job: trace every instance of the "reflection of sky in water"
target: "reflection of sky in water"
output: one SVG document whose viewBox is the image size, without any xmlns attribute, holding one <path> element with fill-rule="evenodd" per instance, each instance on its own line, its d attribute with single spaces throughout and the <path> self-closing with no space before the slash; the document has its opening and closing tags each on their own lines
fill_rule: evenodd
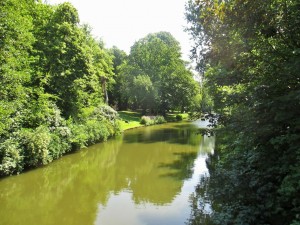
<svg viewBox="0 0 300 225">
<path fill-rule="evenodd" d="M 193 122 L 195 125 L 201 128 L 203 128 L 208 127 L 208 126 L 210 123 L 209 124 L 208 120 L 203 121 L 201 120 L 197 120 Z"/>
</svg>

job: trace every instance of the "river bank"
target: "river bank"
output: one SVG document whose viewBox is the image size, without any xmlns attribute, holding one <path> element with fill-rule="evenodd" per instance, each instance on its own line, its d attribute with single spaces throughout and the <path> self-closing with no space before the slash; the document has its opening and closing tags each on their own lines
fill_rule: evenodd
<svg viewBox="0 0 300 225">
<path fill-rule="evenodd" d="M 142 113 L 135 111 L 118 111 L 119 116 L 120 118 L 121 130 L 123 130 L 123 131 L 141 127 L 146 126 L 140 123 L 142 116 Z M 166 122 L 172 122 L 176 121 L 176 116 L 179 114 L 183 121 L 188 119 L 188 114 L 186 113 L 177 113 L 173 112 L 175 113 L 167 113 L 166 117 L 165 118 Z"/>
</svg>

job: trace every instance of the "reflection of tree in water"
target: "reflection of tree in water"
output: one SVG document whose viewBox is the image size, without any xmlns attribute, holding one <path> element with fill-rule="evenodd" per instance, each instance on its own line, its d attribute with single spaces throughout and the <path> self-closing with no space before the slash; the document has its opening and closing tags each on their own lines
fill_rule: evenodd
<svg viewBox="0 0 300 225">
<path fill-rule="evenodd" d="M 123 147 L 118 156 L 117 163 L 119 172 L 117 173 L 120 177 L 117 179 L 127 179 L 128 183 L 128 189 L 132 190 L 133 198 L 136 203 L 145 202 L 150 202 L 154 204 L 162 205 L 167 204 L 172 202 L 174 198 L 180 191 L 183 183 L 186 176 L 166 176 L 166 174 L 178 173 L 183 174 L 187 174 L 186 170 L 189 168 L 186 163 L 181 167 L 179 165 L 171 167 L 161 165 L 173 165 L 185 161 L 181 156 L 188 155 L 194 155 L 196 158 L 198 148 L 194 146 L 163 143 L 152 143 L 143 145 L 141 149 L 133 148 L 132 144 L 123 145 Z"/>
<path fill-rule="evenodd" d="M 169 173 L 164 175 L 165 176 L 170 176 L 180 180 L 183 180 L 191 178 L 193 174 L 194 170 L 193 171 L 194 163 L 194 162 L 197 157 L 197 152 L 191 152 L 187 153 L 174 153 L 180 158 L 171 163 L 164 163 L 160 166 L 163 167 L 165 167 L 170 169 L 173 171 Z"/>
<path fill-rule="evenodd" d="M 113 177 L 108 173 L 115 163 L 112 161 L 118 153 L 121 141 L 115 141 L 93 146 L 88 150 L 82 150 L 64 157 L 43 168 L 30 171 L 19 176 L 11 177 L 1 180 L 0 185 L 0 200 L 1 204 L 0 213 L 1 223 L 6 224 L 70 224 L 74 225 L 89 224 L 93 224 L 97 214 L 99 201 L 106 205 L 110 192 L 115 185 Z M 100 146 L 103 150 L 98 149 Z"/>
<path fill-rule="evenodd" d="M 185 124 L 181 124 L 173 125 L 172 127 L 168 126 L 158 126 L 154 128 L 152 127 L 146 127 L 143 132 L 137 132 L 139 133 L 134 132 L 126 134 L 125 139 L 124 137 L 124 142 L 129 143 L 136 143 L 136 142 L 148 144 L 159 142 L 164 142 L 177 144 L 197 146 L 201 143 L 201 139 L 198 134 L 198 128 L 190 122 Z"/>
<path fill-rule="evenodd" d="M 197 129 L 189 122 L 185 127 L 181 127 L 177 124 L 170 125 L 165 126 L 149 127 L 142 131 L 138 130 L 130 132 L 125 135 L 123 148 L 118 157 L 118 167 L 123 178 L 126 177 L 129 182 L 128 189 L 131 189 L 133 193 L 133 199 L 136 203 L 145 202 L 150 202 L 153 204 L 162 205 L 171 203 L 180 191 L 185 179 L 189 178 L 192 174 L 193 163 L 197 156 L 198 149 L 201 142 L 201 136 L 197 135 Z M 140 149 L 133 148 L 138 140 Z"/>
<path fill-rule="evenodd" d="M 186 223 L 188 225 L 213 225 L 213 223 L 211 219 L 211 211 L 210 207 L 211 203 L 208 195 L 209 181 L 209 176 L 207 175 L 203 175 L 199 183 L 196 187 L 196 189 L 194 193 L 190 196 L 190 200 L 191 212 L 190 217 Z"/>
<path fill-rule="evenodd" d="M 119 139 L 102 143 L 66 156 L 41 169 L 33 170 L 18 177 L 12 177 L 0 181 L 0 198 L 1 206 L 0 213 L 1 223 L 6 224 L 93 224 L 97 215 L 99 204 L 105 205 L 112 194 L 116 194 L 125 190 L 129 190 L 135 203 L 149 202 L 153 204 L 162 205 L 171 203 L 181 189 L 184 181 L 191 176 L 193 161 L 196 157 L 201 137 L 188 131 L 188 127 L 182 132 L 179 127 L 174 129 L 170 126 L 155 127 L 133 131 L 124 134 L 124 140 Z M 133 138 L 142 138 L 146 142 L 127 141 Z M 164 176 L 168 174 L 173 176 Z"/>
</svg>

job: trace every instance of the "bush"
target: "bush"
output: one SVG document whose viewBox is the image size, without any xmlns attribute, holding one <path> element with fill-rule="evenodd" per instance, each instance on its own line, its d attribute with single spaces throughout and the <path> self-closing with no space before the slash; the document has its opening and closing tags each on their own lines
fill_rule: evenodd
<svg viewBox="0 0 300 225">
<path fill-rule="evenodd" d="M 142 116 L 140 123 L 144 125 L 148 126 L 153 124 L 153 122 L 150 117 L 146 116 Z"/>
<path fill-rule="evenodd" d="M 147 126 L 157 124 L 161 124 L 166 122 L 166 121 L 163 116 L 142 116 L 140 123 Z"/>
<path fill-rule="evenodd" d="M 56 159 L 60 157 L 64 154 L 72 150 L 71 141 L 71 132 L 70 128 L 66 126 L 61 126 L 63 127 L 58 127 L 54 130 L 51 133 L 51 140 L 49 144 L 49 153 L 52 159 Z"/>
<path fill-rule="evenodd" d="M 75 123 L 70 119 L 69 120 L 69 126 L 71 130 L 71 140 L 72 149 L 76 150 L 84 147 L 87 145 L 88 135 L 85 131 L 84 126 L 83 124 L 79 124 Z"/>
<path fill-rule="evenodd" d="M 105 105 L 101 105 L 97 107 L 89 107 L 81 109 L 81 112 L 79 116 L 81 122 L 86 121 L 93 119 L 100 120 L 105 120 L 109 121 L 113 123 L 119 118 L 118 115 L 117 111 L 116 111 L 112 108 L 109 106 Z"/>
<path fill-rule="evenodd" d="M 181 114 L 177 114 L 175 118 L 176 118 L 176 121 L 182 121 L 183 120 L 183 116 Z"/>
<path fill-rule="evenodd" d="M 110 106 L 104 105 L 102 105 L 98 107 L 94 110 L 94 115 L 97 116 L 102 116 L 109 121 L 114 122 L 112 121 L 116 121 L 119 118 L 118 115 L 117 111 L 116 111 L 112 108 Z"/>
<path fill-rule="evenodd" d="M 75 122 L 70 118 L 68 122 L 72 133 L 71 138 L 71 142 L 74 149 L 78 149 L 97 142 L 100 141 L 106 141 L 109 137 L 119 133 L 120 131 L 120 124 L 118 121 L 118 116 L 117 112 L 110 107 L 105 105 L 93 108 L 86 108 L 82 110 L 81 118 L 79 122 Z"/>
<path fill-rule="evenodd" d="M 166 122 L 165 118 L 162 116 L 156 116 L 154 120 L 154 124 L 162 124 Z"/>
<path fill-rule="evenodd" d="M 105 141 L 111 136 L 120 132 L 120 124 L 118 120 L 117 112 L 108 106 L 92 107 L 83 109 L 79 119 L 76 121 L 71 118 L 67 121 L 61 117 L 60 112 L 55 105 L 50 105 L 43 117 L 35 118 L 34 114 L 30 118 L 20 113 L 21 117 L 14 120 L 26 122 L 18 126 L 12 126 L 11 130 L 3 130 L 7 133 L 2 132 L 2 136 L 0 136 L 0 177 L 15 174 L 22 172 L 24 168 L 35 167 L 47 164 L 60 157 L 64 154 L 70 151 L 81 148 L 99 141 Z M 35 124 L 36 126 L 30 126 L 25 127 L 25 125 Z M 35 123 L 25 121 L 28 118 Z"/>
<path fill-rule="evenodd" d="M 35 129 L 22 129 L 20 133 L 21 140 L 22 144 L 24 147 L 25 165 L 31 167 L 31 166 L 35 166 L 44 165 L 52 161 L 52 157 L 49 153 L 49 147 L 51 140 L 51 136 L 48 128 L 43 126 L 40 126 Z"/>
<path fill-rule="evenodd" d="M 24 160 L 23 151 L 19 144 L 17 140 L 13 138 L 9 138 L 11 139 L 8 139 L 2 143 L 0 143 L 0 176 L 10 175 L 14 173 L 19 173 L 23 170 L 24 166 Z"/>
</svg>

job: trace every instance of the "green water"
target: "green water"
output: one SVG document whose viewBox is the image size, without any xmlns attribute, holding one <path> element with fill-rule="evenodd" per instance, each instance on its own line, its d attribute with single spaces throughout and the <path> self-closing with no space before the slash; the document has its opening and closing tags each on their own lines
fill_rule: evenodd
<svg viewBox="0 0 300 225">
<path fill-rule="evenodd" d="M 130 130 L 121 136 L 104 143 L 98 144 L 66 156 L 45 167 L 33 170 L 20 175 L 6 178 L 0 180 L 0 225 L 7 225 L 55 225 L 90 225 L 94 224 L 101 225 L 183 225 L 190 213 L 189 195 L 193 192 L 201 174 L 207 172 L 205 162 L 206 154 L 213 149 L 214 142 L 213 138 L 203 137 L 197 134 L 197 128 L 202 122 L 197 123 L 176 123 Z"/>
</svg>

